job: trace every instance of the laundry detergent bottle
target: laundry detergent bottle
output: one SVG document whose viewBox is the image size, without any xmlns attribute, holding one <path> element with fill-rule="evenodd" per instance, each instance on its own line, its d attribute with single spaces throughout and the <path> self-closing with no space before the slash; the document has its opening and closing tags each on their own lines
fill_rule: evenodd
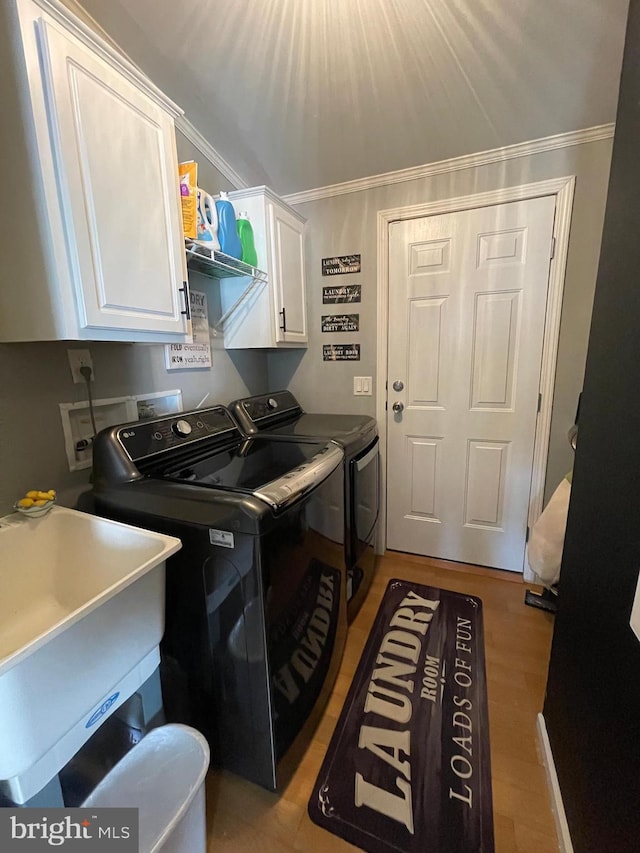
<svg viewBox="0 0 640 853">
<path fill-rule="evenodd" d="M 198 187 L 197 192 L 197 241 L 216 251 L 220 250 L 220 246 L 218 236 L 218 223 L 217 210 L 214 201 L 211 196 Z"/>
<path fill-rule="evenodd" d="M 242 247 L 242 261 L 247 264 L 253 267 L 257 267 L 257 253 L 255 247 L 254 236 L 252 226 L 247 213 L 242 211 L 237 218 L 237 227 L 238 235 L 240 239 Z"/>
<path fill-rule="evenodd" d="M 232 204 L 229 200 L 226 192 L 220 192 L 220 198 L 215 201 L 218 218 L 218 238 L 220 245 L 221 251 L 228 256 L 241 260 L 242 258 L 242 245 L 238 235 L 235 212 Z"/>
</svg>

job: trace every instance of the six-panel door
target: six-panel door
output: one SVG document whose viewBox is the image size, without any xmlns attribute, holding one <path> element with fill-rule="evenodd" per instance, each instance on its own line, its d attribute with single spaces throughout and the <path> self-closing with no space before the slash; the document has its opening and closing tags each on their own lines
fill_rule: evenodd
<svg viewBox="0 0 640 853">
<path fill-rule="evenodd" d="M 393 223 L 389 240 L 390 282 L 389 312 L 388 437 L 388 521 L 387 542 L 388 548 L 522 572 L 533 457 L 555 198 L 547 197 Z"/>
</svg>

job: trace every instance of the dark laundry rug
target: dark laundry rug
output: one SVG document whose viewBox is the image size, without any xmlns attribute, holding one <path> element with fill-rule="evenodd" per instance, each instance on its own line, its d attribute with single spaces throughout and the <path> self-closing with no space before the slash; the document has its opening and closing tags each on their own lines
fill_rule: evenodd
<svg viewBox="0 0 640 853">
<path fill-rule="evenodd" d="M 389 582 L 343 707 L 307 808 L 313 822 L 370 853 L 494 853 L 494 844 L 488 716 L 481 599 L 396 579 Z"/>
</svg>

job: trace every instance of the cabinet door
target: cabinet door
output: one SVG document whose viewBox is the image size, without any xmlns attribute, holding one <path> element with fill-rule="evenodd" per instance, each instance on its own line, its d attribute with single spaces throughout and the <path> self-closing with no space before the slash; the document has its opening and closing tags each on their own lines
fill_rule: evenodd
<svg viewBox="0 0 640 853">
<path fill-rule="evenodd" d="M 276 323 L 276 342 L 303 343 L 307 341 L 303 224 L 287 211 L 269 202 L 269 213 L 271 241 L 271 270 L 275 311 L 277 312 Z"/>
<path fill-rule="evenodd" d="M 188 297 L 183 271 L 184 258 L 173 120 L 164 110 L 115 69 L 54 22 L 40 18 L 37 29 L 54 160 L 80 328 L 131 330 L 134 341 L 136 331 L 175 334 L 183 338 L 190 333 L 190 324 L 183 313 Z"/>
</svg>

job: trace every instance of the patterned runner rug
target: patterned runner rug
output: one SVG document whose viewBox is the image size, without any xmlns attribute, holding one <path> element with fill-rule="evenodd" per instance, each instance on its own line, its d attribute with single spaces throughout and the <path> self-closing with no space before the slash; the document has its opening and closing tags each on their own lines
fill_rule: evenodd
<svg viewBox="0 0 640 853">
<path fill-rule="evenodd" d="M 494 853 L 489 735 L 482 613 L 482 604 L 479 598 L 400 580 L 389 581 L 308 805 L 310 818 L 320 826 L 371 853 Z"/>
</svg>

